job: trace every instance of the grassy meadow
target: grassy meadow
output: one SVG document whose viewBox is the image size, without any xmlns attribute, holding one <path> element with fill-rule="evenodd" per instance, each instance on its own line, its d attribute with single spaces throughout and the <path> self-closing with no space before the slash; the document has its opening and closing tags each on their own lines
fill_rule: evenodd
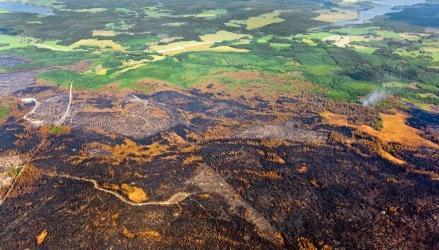
<svg viewBox="0 0 439 250">
<path fill-rule="evenodd" d="M 54 1 L 43 1 L 36 3 L 56 9 L 58 15 L 42 16 L 26 13 L 16 13 L 0 12 L 0 54 L 26 58 L 29 62 L 3 71 L 25 68 L 54 67 L 38 76 L 40 81 L 66 86 L 73 80 L 77 88 L 98 90 L 110 84 L 122 88 L 137 89 L 139 82 L 158 80 L 176 87 L 189 88 L 195 85 L 217 82 L 231 88 L 259 86 L 268 92 L 288 93 L 284 89 L 299 89 L 301 82 L 314 85 L 319 94 L 341 101 L 357 101 L 374 91 L 383 89 L 411 102 L 430 104 L 438 104 L 437 92 L 439 87 L 439 45 L 438 38 L 420 29 L 394 30 L 389 25 L 380 27 L 379 22 L 341 27 L 326 25 L 343 20 L 352 20 L 356 18 L 356 11 L 326 8 L 313 2 L 302 5 L 280 2 L 259 2 L 257 9 L 251 3 L 227 1 L 220 3 L 211 0 L 206 4 L 185 4 L 176 1 L 168 5 L 146 3 L 142 6 L 132 3 L 121 4 L 99 0 L 92 6 L 85 1 L 71 2 L 56 5 Z M 83 73 L 56 66 L 73 64 L 85 61 L 90 62 L 91 68 Z M 260 77 L 245 79 L 237 76 L 250 73 Z M 273 81 L 272 76 L 280 77 L 278 81 Z M 263 74 L 270 80 L 263 80 Z"/>
</svg>

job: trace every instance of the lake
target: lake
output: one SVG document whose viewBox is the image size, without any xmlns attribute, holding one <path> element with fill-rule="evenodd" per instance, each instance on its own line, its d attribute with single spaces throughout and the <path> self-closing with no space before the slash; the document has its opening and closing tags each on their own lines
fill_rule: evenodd
<svg viewBox="0 0 439 250">
<path fill-rule="evenodd" d="M 20 12 L 37 14 L 44 15 L 52 15 L 53 13 L 51 8 L 43 6 L 38 6 L 30 4 L 15 2 L 1 2 L 0 4 L 0 8 L 3 9 L 7 10 L 9 12 Z"/>
<path fill-rule="evenodd" d="M 406 6 L 405 7 L 427 2 L 424 0 L 375 0 L 371 1 L 374 5 L 373 7 L 368 9 L 359 11 L 359 16 L 357 20 L 349 21 L 343 21 L 336 24 L 339 25 L 343 25 L 362 24 L 368 22 L 378 16 L 381 16 L 390 13 L 398 12 L 402 9 L 396 7 Z"/>
</svg>

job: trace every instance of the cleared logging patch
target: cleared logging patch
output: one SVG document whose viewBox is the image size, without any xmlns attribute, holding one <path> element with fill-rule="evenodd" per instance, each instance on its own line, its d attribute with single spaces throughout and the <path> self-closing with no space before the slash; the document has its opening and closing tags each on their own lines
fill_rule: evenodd
<svg viewBox="0 0 439 250">
<path fill-rule="evenodd" d="M 350 20 L 354 20 L 358 18 L 358 12 L 353 10 L 343 10 L 337 9 L 339 10 L 322 10 L 318 12 L 319 16 L 312 19 L 319 21 L 333 23 L 341 21 Z"/>
<path fill-rule="evenodd" d="M 281 13 L 281 12 L 276 10 L 276 11 L 271 12 L 263 14 L 258 16 L 252 17 L 246 20 L 231 20 L 225 24 L 226 26 L 233 27 L 239 27 L 246 26 L 247 31 L 248 30 L 252 30 L 264 27 L 272 24 L 284 22 L 285 21 L 283 18 L 279 17 Z"/>
<path fill-rule="evenodd" d="M 113 51 L 124 52 L 125 52 L 125 48 L 121 45 L 111 40 L 107 40 L 87 39 L 83 39 L 78 41 L 71 45 L 72 48 L 78 48 L 83 46 L 88 47 L 96 47 L 102 49 L 112 49 Z"/>
<path fill-rule="evenodd" d="M 200 36 L 201 41 L 183 41 L 175 42 L 164 45 L 154 45 L 150 47 L 150 50 L 154 51 L 161 54 L 171 56 L 187 52 L 194 51 L 205 51 L 228 52 L 246 52 L 249 50 L 233 48 L 228 46 L 213 47 L 215 43 L 237 40 L 241 39 L 245 37 L 251 37 L 244 34 L 238 34 L 222 30 L 215 33 Z"/>
</svg>

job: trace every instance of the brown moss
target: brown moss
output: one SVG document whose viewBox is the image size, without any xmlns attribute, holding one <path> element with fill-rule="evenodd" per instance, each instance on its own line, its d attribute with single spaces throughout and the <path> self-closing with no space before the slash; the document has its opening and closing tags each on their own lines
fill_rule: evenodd
<svg viewBox="0 0 439 250">
<path fill-rule="evenodd" d="M 203 160 L 204 159 L 200 156 L 190 156 L 186 158 L 185 158 L 183 162 L 183 164 L 184 166 L 191 165 L 196 162 L 202 162 Z"/>
<path fill-rule="evenodd" d="M 436 173 L 432 171 L 422 170 L 410 169 L 409 171 L 413 173 L 421 175 L 428 176 L 430 177 L 432 181 L 439 181 L 439 174 Z"/>
<path fill-rule="evenodd" d="M 15 187 L 10 193 L 8 197 L 13 198 L 19 197 L 23 195 L 28 194 L 35 192 L 35 190 L 36 186 L 34 185 L 42 176 L 43 175 L 39 168 L 37 168 L 31 165 L 27 165 L 26 167 L 21 170 L 22 171 L 20 176 L 17 180 Z"/>
<path fill-rule="evenodd" d="M 297 172 L 300 174 L 304 174 L 308 172 L 309 171 L 309 167 L 305 164 L 302 165 L 298 167 L 297 168 Z"/>
<path fill-rule="evenodd" d="M 268 153 L 267 158 L 269 161 L 282 165 L 286 164 L 286 162 L 282 157 L 275 153 Z"/>
<path fill-rule="evenodd" d="M 323 250 L 331 250 L 334 248 L 332 246 L 325 244 L 321 247 Z"/>
<path fill-rule="evenodd" d="M 137 156 L 141 154 L 143 150 L 143 148 L 135 143 L 134 141 L 128 139 L 124 139 L 124 142 L 121 144 L 114 146 L 111 150 L 114 156 L 123 156 L 132 155 Z"/>
<path fill-rule="evenodd" d="M 385 151 L 380 147 L 378 151 L 378 154 L 383 158 L 391 162 L 396 165 L 401 165 L 406 164 L 406 162 L 402 160 L 397 158 L 391 154 Z"/>
<path fill-rule="evenodd" d="M 350 126 L 347 120 L 347 116 L 345 115 L 335 114 L 331 112 L 327 111 L 323 112 L 321 112 L 320 115 L 323 119 L 323 121 L 329 124 L 337 126 Z"/>
<path fill-rule="evenodd" d="M 133 239 L 135 236 L 135 234 L 131 232 L 125 227 L 123 227 L 122 230 L 121 234 L 123 234 L 121 235 L 129 239 Z"/>
<path fill-rule="evenodd" d="M 360 130 L 366 133 L 376 137 L 385 142 L 397 142 L 404 145 L 415 147 L 422 147 L 422 146 L 434 148 L 439 148 L 437 144 L 427 140 L 420 136 L 420 131 L 406 124 L 407 115 L 398 111 L 395 115 L 391 115 L 382 113 L 381 115 L 383 122 L 383 129 L 380 131 L 374 130 L 373 128 L 364 125 L 360 126 Z"/>
<path fill-rule="evenodd" d="M 103 184 L 103 187 L 107 189 L 116 190 L 120 190 L 120 189 L 119 185 L 113 184 Z"/>
<path fill-rule="evenodd" d="M 148 201 L 148 196 L 143 189 L 137 187 L 131 186 L 127 184 L 122 184 L 120 187 L 123 192 L 129 197 L 127 198 L 133 202 L 138 203 L 145 202 L 147 199 Z"/>
<path fill-rule="evenodd" d="M 66 134 L 70 133 L 71 129 L 70 127 L 66 126 L 44 125 L 46 126 L 42 126 L 39 128 L 40 132 L 41 135 L 46 136 L 50 134 Z"/>
<path fill-rule="evenodd" d="M 180 151 L 183 153 L 192 153 L 198 151 L 200 148 L 200 146 L 194 145 L 190 145 L 188 146 L 183 148 L 182 147 Z"/>
<path fill-rule="evenodd" d="M 116 213 L 114 214 L 112 214 L 111 217 L 112 226 L 115 227 L 117 227 L 118 224 L 117 221 L 120 215 L 121 214 Z"/>
<path fill-rule="evenodd" d="M 187 143 L 186 140 L 177 134 L 173 132 L 170 133 L 163 137 L 169 141 L 169 142 L 177 144 L 183 144 Z"/>
<path fill-rule="evenodd" d="M 258 178 L 261 178 L 269 180 L 278 180 L 282 178 L 277 172 L 273 170 L 269 171 L 262 171 L 246 169 L 246 170 L 243 171 L 247 174 L 252 175 Z"/>
<path fill-rule="evenodd" d="M 360 131 L 375 137 L 384 142 L 395 142 L 412 147 L 423 147 L 439 148 L 439 146 L 431 141 L 427 140 L 420 136 L 421 131 L 409 126 L 405 123 L 407 118 L 406 114 L 397 111 L 396 114 L 388 114 L 380 113 L 383 122 L 383 126 L 382 130 L 378 131 L 367 125 L 353 125 L 349 123 L 346 116 L 332 113 L 327 111 L 320 113 L 320 114 L 324 121 L 332 125 L 339 126 L 345 126 L 354 128 Z"/>
<path fill-rule="evenodd" d="M 207 193 L 202 193 L 204 194 L 200 194 L 199 197 L 205 200 L 209 199 L 210 197 L 211 196 Z"/>
<path fill-rule="evenodd" d="M 124 139 L 123 143 L 113 146 L 108 145 L 96 142 L 87 144 L 81 152 L 80 156 L 75 158 L 75 161 L 77 164 L 91 156 L 90 155 L 91 153 L 97 150 L 104 152 L 98 155 L 99 156 L 105 155 L 110 158 L 110 162 L 114 164 L 118 165 L 122 162 L 128 159 L 142 161 L 151 161 L 155 157 L 167 152 L 169 146 L 158 143 L 154 143 L 150 145 L 146 146 L 139 145 L 135 142 L 129 139 Z M 104 154 L 108 152 L 108 155 Z"/>
<path fill-rule="evenodd" d="M 141 230 L 143 231 L 132 232 L 125 227 L 123 227 L 122 230 L 121 234 L 125 237 L 129 239 L 132 239 L 136 237 L 147 240 L 153 240 L 157 241 L 161 239 L 162 237 L 162 235 L 158 232 L 154 230 Z"/>
<path fill-rule="evenodd" d="M 398 184 L 401 182 L 395 178 L 391 177 L 387 177 L 389 178 L 386 178 L 386 182 L 390 184 Z"/>
<path fill-rule="evenodd" d="M 48 232 L 45 228 L 41 233 L 36 236 L 36 241 L 38 246 L 43 244 L 45 240 L 48 235 Z"/>
<path fill-rule="evenodd" d="M 265 171 L 262 173 L 262 177 L 265 177 L 263 178 L 274 180 L 281 179 L 281 176 L 275 171 Z"/>
<path fill-rule="evenodd" d="M 308 182 L 311 182 L 309 183 L 315 187 L 320 187 L 321 186 L 319 182 L 315 179 L 312 179 Z"/>
<path fill-rule="evenodd" d="M 389 210 L 388 208 L 389 212 L 393 213 L 397 213 L 399 209 L 397 206 L 389 206 Z"/>
<path fill-rule="evenodd" d="M 147 146 L 148 150 L 145 152 L 146 156 L 150 157 L 155 157 L 160 155 L 166 152 L 168 152 L 167 151 L 169 147 L 165 145 L 162 145 L 158 143 L 155 143 Z"/>
<path fill-rule="evenodd" d="M 298 249 L 301 250 L 317 250 L 317 246 L 316 248 L 313 243 L 312 243 L 307 239 L 303 237 L 298 237 L 296 240 L 296 244 Z"/>
<path fill-rule="evenodd" d="M 154 230 L 143 230 L 145 231 L 140 231 L 135 233 L 136 236 L 140 238 L 152 240 L 160 240 L 161 238 L 161 234 L 158 232 Z"/>
<path fill-rule="evenodd" d="M 269 138 L 271 139 L 266 139 L 262 140 L 261 144 L 267 147 L 272 148 L 277 148 L 285 144 L 285 141 L 281 139 L 273 138 Z"/>
</svg>

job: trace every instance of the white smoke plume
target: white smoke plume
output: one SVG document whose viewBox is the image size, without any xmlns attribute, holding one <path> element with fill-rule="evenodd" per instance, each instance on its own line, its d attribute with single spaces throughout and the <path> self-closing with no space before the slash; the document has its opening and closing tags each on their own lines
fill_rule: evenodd
<svg viewBox="0 0 439 250">
<path fill-rule="evenodd" d="M 375 105 L 379 102 L 390 96 L 390 94 L 384 91 L 375 91 L 373 92 L 363 99 L 362 98 L 361 102 L 363 105 L 364 106 L 370 107 Z"/>
</svg>

